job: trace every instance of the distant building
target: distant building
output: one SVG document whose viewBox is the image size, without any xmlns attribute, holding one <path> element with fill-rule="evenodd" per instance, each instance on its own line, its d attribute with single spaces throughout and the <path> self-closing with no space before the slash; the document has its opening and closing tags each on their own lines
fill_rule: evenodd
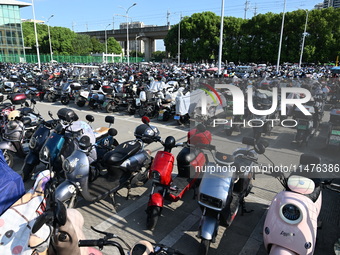
<svg viewBox="0 0 340 255">
<path fill-rule="evenodd" d="M 30 3 L 22 2 L 14 0 L 0 0 L 0 52 L 1 56 L 12 55 L 12 54 L 23 55 L 24 53 L 24 45 L 22 29 L 20 12 L 20 8 L 32 5 Z"/>
<path fill-rule="evenodd" d="M 330 8 L 328 7 L 340 8 L 340 0 L 324 0 L 323 3 L 318 4 L 314 7 L 318 9 L 321 9 L 316 7 L 323 6 L 320 8 Z"/>
<path fill-rule="evenodd" d="M 22 22 L 34 22 L 35 20 L 35 23 L 40 24 L 45 24 L 45 21 L 40 20 L 28 19 L 22 19 Z"/>
<path fill-rule="evenodd" d="M 323 9 L 323 3 L 319 3 L 315 5 L 314 8 L 315 9 Z"/>
<path fill-rule="evenodd" d="M 133 35 L 130 31 L 130 36 L 136 38 L 133 40 L 129 40 L 129 48 L 130 52 L 132 51 L 144 53 L 145 51 L 145 46 L 143 40 L 140 40 L 140 35 Z M 148 27 L 142 22 L 129 22 L 129 29 L 137 28 L 141 28 Z M 126 51 L 126 42 L 120 41 L 122 42 L 119 42 L 124 52 Z M 127 29 L 127 23 L 125 22 L 126 23 L 121 23 L 119 27 L 121 29 Z"/>
</svg>

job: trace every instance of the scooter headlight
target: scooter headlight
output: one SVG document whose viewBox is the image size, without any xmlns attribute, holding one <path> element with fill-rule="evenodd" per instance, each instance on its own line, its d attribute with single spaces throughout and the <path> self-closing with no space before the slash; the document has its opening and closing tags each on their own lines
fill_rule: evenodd
<svg viewBox="0 0 340 255">
<path fill-rule="evenodd" d="M 37 139 L 36 138 L 32 136 L 29 143 L 29 147 L 30 149 L 34 149 L 37 143 Z"/>
<path fill-rule="evenodd" d="M 201 193 L 199 198 L 199 202 L 209 207 L 216 208 L 222 209 L 223 204 L 221 199 L 212 197 L 205 194 Z"/>
<path fill-rule="evenodd" d="M 64 159 L 63 166 L 62 167 L 65 172 L 69 173 L 73 170 L 70 169 L 72 168 L 68 159 L 66 159 L 65 161 Z"/>
<path fill-rule="evenodd" d="M 158 171 L 152 171 L 151 174 L 151 179 L 155 182 L 156 182 L 160 183 L 161 179 L 160 174 Z"/>
<path fill-rule="evenodd" d="M 280 214 L 281 218 L 286 222 L 290 224 L 298 224 L 302 219 L 302 213 L 301 211 L 296 205 L 292 204 L 286 204 L 281 207 Z"/>
<path fill-rule="evenodd" d="M 39 154 L 40 161 L 42 161 L 44 163 L 49 163 L 50 156 L 50 152 L 48 148 L 47 147 L 43 147 L 41 151 L 40 152 L 40 156 Z"/>
<path fill-rule="evenodd" d="M 75 166 L 76 167 L 79 160 L 78 158 L 73 158 L 75 159 L 71 159 L 71 162 L 69 159 L 65 159 L 63 163 L 63 170 L 67 173 L 71 173 L 75 170 Z"/>
</svg>

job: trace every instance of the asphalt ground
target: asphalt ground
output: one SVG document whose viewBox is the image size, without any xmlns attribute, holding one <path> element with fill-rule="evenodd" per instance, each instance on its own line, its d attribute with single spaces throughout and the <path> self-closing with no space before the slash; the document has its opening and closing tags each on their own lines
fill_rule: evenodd
<svg viewBox="0 0 340 255">
<path fill-rule="evenodd" d="M 122 238 L 131 245 L 140 240 L 148 240 L 154 243 L 162 243 L 172 247 L 188 255 L 193 255 L 197 253 L 200 240 L 196 237 L 201 214 L 197 201 L 194 197 L 193 191 L 189 191 L 182 200 L 174 203 L 166 202 L 160 218 L 154 231 L 146 230 L 146 215 L 145 211 L 151 188 L 151 182 L 147 182 L 145 186 L 131 190 L 132 199 L 126 200 L 126 189 L 119 191 L 116 197 L 116 206 L 114 210 L 109 198 L 96 203 L 89 203 L 83 200 L 79 201 L 77 207 L 84 217 L 85 221 L 84 230 L 85 235 L 88 239 L 101 237 L 89 228 L 93 226 L 98 229 L 116 234 Z M 220 227 L 218 233 L 216 242 L 212 244 L 209 255 L 225 254 L 231 255 L 241 254 L 262 255 L 267 254 L 263 245 L 262 230 L 266 212 L 271 201 L 278 192 L 283 190 L 281 184 L 272 176 L 257 173 L 252 192 L 246 199 L 246 209 L 254 211 L 241 216 L 239 213 L 229 228 Z M 298 164 L 301 153 L 312 153 L 321 157 L 323 164 L 340 164 L 340 151 L 326 147 L 326 139 L 328 128 L 329 112 L 326 111 L 323 121 L 315 135 L 306 146 L 300 147 L 293 143 L 295 133 L 295 129 L 276 126 L 270 136 L 263 138 L 269 142 L 265 155 L 277 165 L 283 165 Z M 319 218 L 323 225 L 318 231 L 315 254 L 329 255 L 334 254 L 333 245 L 340 236 L 340 194 L 323 189 L 323 201 L 322 208 Z M 226 137 L 222 126 L 210 129 L 213 135 L 213 143 L 219 151 L 231 154 L 237 148 L 242 146 L 241 141 L 243 136 L 252 136 L 252 128 L 243 128 L 240 133 L 236 132 L 230 137 Z M 114 113 L 116 120 L 114 126 L 118 131 L 117 140 L 121 142 L 134 139 L 134 128 L 142 123 L 138 116 L 129 116 L 124 113 Z M 174 136 L 177 141 L 185 141 L 189 126 L 178 126 L 175 121 L 163 122 L 152 120 L 151 124 L 158 127 L 163 139 L 170 135 Z M 85 107 L 80 108 L 71 103 L 68 107 L 76 109 L 80 119 L 85 120 L 85 114 L 92 114 L 95 118 L 92 128 L 108 125 L 103 121 L 107 114 L 101 111 L 92 111 Z M 59 102 L 53 103 L 38 102 L 36 107 L 47 120 L 49 109 L 56 117 L 56 112 L 63 107 Z M 322 173 L 322 177 L 335 178 L 340 182 L 340 173 Z M 159 144 L 155 143 L 148 146 L 153 155 L 162 148 Z M 14 167 L 14 171 L 20 171 L 24 159 L 17 159 Z M 118 254 L 113 248 L 108 247 L 103 250 L 103 254 Z M 259 162 L 265 164 L 269 163 L 268 159 L 260 154 Z M 27 189 L 32 186 L 32 181 L 25 184 Z M 180 149 L 176 147 L 173 152 L 176 156 Z M 178 168 L 174 167 L 174 176 Z"/>
</svg>

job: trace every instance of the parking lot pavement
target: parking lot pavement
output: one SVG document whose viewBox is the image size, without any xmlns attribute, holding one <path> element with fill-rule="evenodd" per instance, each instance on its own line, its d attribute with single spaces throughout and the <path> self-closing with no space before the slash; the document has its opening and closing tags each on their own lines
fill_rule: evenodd
<svg viewBox="0 0 340 255">
<path fill-rule="evenodd" d="M 146 215 L 145 211 L 151 186 L 150 181 L 143 187 L 132 189 L 133 198 L 126 201 L 126 190 L 120 190 L 116 197 L 117 206 L 114 210 L 109 198 L 90 205 L 87 201 L 80 201 L 77 206 L 85 219 L 84 231 L 87 238 L 97 238 L 101 236 L 90 230 L 91 225 L 101 230 L 114 233 L 123 238 L 128 244 L 132 245 L 139 240 L 143 239 L 158 243 L 160 242 L 173 247 L 188 255 L 197 254 L 199 240 L 196 236 L 201 213 L 194 195 L 193 191 L 188 192 L 181 201 L 166 204 L 154 231 L 146 230 Z M 242 216 L 239 214 L 229 228 L 220 227 L 216 242 L 212 244 L 209 254 L 213 255 L 236 254 L 252 254 L 262 255 L 266 254 L 263 244 L 262 233 L 262 228 L 268 206 L 276 193 L 282 190 L 282 186 L 274 177 L 259 174 L 254 181 L 252 192 L 246 199 L 247 209 L 253 211 Z M 316 137 L 312 138 L 306 147 L 298 147 L 292 143 L 296 130 L 276 126 L 270 137 L 264 137 L 269 143 L 266 154 L 275 164 L 298 164 L 300 153 L 310 153 L 318 155 L 322 158 L 322 162 L 331 163 L 339 163 L 339 152 L 325 148 L 325 143 L 328 117 L 326 115 Z M 340 198 L 339 194 L 326 190 L 323 193 L 323 206 L 319 217 L 322 222 L 322 228 L 318 230 L 317 243 L 315 254 L 333 254 L 333 244 L 340 236 Z M 232 153 L 237 147 L 241 147 L 240 141 L 243 136 L 251 136 L 253 131 L 249 128 L 242 129 L 240 134 L 236 133 L 229 137 L 225 136 L 222 127 L 212 128 L 213 138 L 213 143 L 220 150 L 226 153 Z M 141 123 L 140 118 L 116 114 L 116 121 L 114 126 L 118 131 L 118 141 L 122 142 L 133 138 L 134 128 Z M 173 136 L 178 140 L 184 141 L 189 127 L 178 127 L 174 122 L 164 123 L 152 121 L 160 130 L 163 139 L 169 135 Z M 96 119 L 93 128 L 104 125 L 105 113 L 89 111 L 80 108 L 79 115 L 80 119 L 85 119 L 85 114 L 93 114 Z M 47 117 L 47 108 L 54 113 L 63 106 L 58 103 L 53 104 L 45 103 L 38 103 L 37 107 L 43 115 Z M 153 154 L 162 147 L 158 144 L 152 144 L 150 148 Z M 103 250 L 104 254 L 115 254 L 112 247 Z M 264 156 L 260 156 L 259 161 L 264 164 L 270 163 Z M 22 163 L 18 162 L 14 170 L 19 170 Z M 173 154 L 177 154 L 180 149 L 174 149 Z M 339 173 L 332 176 L 339 178 Z"/>
</svg>

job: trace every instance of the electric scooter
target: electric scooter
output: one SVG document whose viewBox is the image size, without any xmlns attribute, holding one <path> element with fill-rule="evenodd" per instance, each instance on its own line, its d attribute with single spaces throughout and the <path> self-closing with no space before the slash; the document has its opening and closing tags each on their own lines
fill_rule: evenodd
<svg viewBox="0 0 340 255">
<path fill-rule="evenodd" d="M 186 192 L 192 188 L 194 188 L 195 195 L 201 173 L 196 170 L 205 165 L 206 157 L 204 153 L 199 149 L 195 149 L 195 143 L 198 142 L 206 144 L 210 144 L 212 139 L 211 134 L 208 130 L 201 131 L 196 128 L 188 132 L 188 143 L 182 143 L 176 144 L 176 139 L 172 136 L 168 136 L 164 142 L 160 141 L 164 148 L 164 151 L 158 151 L 154 159 L 150 170 L 149 177 L 152 181 L 152 188 L 146 212 L 147 214 L 147 228 L 153 230 L 156 225 L 163 208 L 164 200 L 175 202 L 181 199 Z M 178 175 L 174 178 L 172 176 L 174 164 L 175 162 L 174 155 L 171 153 L 172 149 L 179 146 L 184 147 L 177 156 Z"/>
<path fill-rule="evenodd" d="M 232 223 L 241 207 L 242 214 L 251 212 L 253 210 L 246 210 L 244 198 L 249 194 L 252 188 L 252 181 L 255 177 L 254 168 L 258 158 L 258 154 L 262 154 L 266 151 L 264 141 L 260 142 L 253 138 L 248 137 L 244 137 L 242 143 L 248 146 L 245 148 L 239 148 L 231 155 L 216 151 L 215 145 L 197 145 L 197 146 L 210 151 L 215 161 L 208 163 L 207 168 L 203 175 L 199 188 L 198 203 L 202 211 L 201 220 L 199 226 L 198 236 L 201 240 L 198 254 L 208 254 L 211 243 L 215 242 L 219 226 L 229 227 Z"/>
<path fill-rule="evenodd" d="M 269 254 L 302 255 L 310 255 L 314 253 L 316 241 L 318 224 L 318 216 L 320 212 L 322 203 L 322 188 L 325 187 L 331 190 L 336 186 L 339 193 L 339 185 L 327 181 L 323 181 L 318 178 L 310 178 L 311 171 L 306 170 L 319 165 L 321 161 L 319 157 L 308 154 L 302 154 L 300 157 L 299 173 L 290 174 L 287 178 L 281 172 L 276 176 L 283 186 L 285 190 L 277 194 L 274 198 L 268 210 L 263 229 L 263 233 L 264 245 Z"/>
<path fill-rule="evenodd" d="M 128 196 L 131 188 L 144 185 L 148 179 L 147 177 L 151 162 L 150 152 L 144 146 L 160 139 L 158 129 L 145 124 L 140 124 L 135 130 L 135 135 L 136 139 L 124 142 L 119 145 L 113 150 L 108 151 L 102 158 L 101 163 L 106 171 L 101 171 L 101 169 L 96 169 L 96 161 L 91 162 L 88 156 L 90 150 L 94 147 L 87 136 L 83 136 L 79 142 L 79 149 L 74 151 L 71 155 L 64 160 L 63 165 L 63 169 L 66 177 L 65 181 L 58 186 L 56 192 L 56 198 L 66 204 L 70 208 L 75 206 L 78 196 L 82 196 L 86 201 L 93 202 L 103 199 L 110 196 L 114 208 L 115 204 L 114 196 L 121 188 L 128 188 Z M 116 133 L 116 130 L 112 129 L 110 131 Z"/>
</svg>

